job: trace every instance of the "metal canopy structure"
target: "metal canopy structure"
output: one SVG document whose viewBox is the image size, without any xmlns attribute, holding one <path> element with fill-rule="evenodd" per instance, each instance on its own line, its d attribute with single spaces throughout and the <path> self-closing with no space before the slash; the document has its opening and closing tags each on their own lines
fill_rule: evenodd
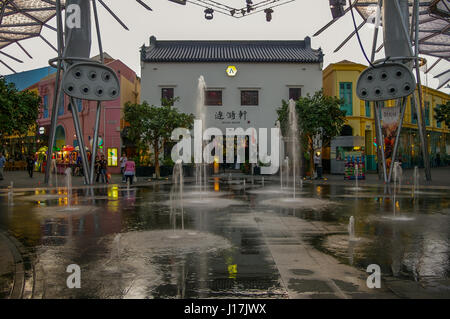
<svg viewBox="0 0 450 319">
<path fill-rule="evenodd" d="M 42 29 L 45 27 L 56 32 L 56 29 L 47 23 L 56 16 L 56 0 L 0 0 L 0 54 L 20 63 L 24 62 L 2 50 L 12 44 L 17 44 L 28 57 L 32 58 L 29 52 L 21 45 L 20 41 L 36 37 L 39 37 L 57 53 L 57 48 L 42 35 Z M 232 7 L 229 1 L 203 0 L 165 0 L 182 5 L 191 4 L 205 9 L 205 17 L 209 16 L 211 20 L 214 13 L 222 14 L 236 18 L 241 18 L 255 14 L 263 11 L 266 15 L 267 21 L 270 21 L 273 12 L 273 8 L 296 1 L 297 0 L 258 0 L 260 1 L 244 0 L 240 1 L 241 6 Z M 97 0 L 115 20 L 127 30 L 128 28 L 103 0 Z M 134 0 L 147 10 L 152 11 L 145 0 Z M 60 0 L 61 10 L 65 9 L 66 0 Z M 16 73 L 9 65 L 0 59 L 0 62 L 13 72 Z"/>
<path fill-rule="evenodd" d="M 419 10 L 418 14 L 419 18 L 418 49 L 420 55 L 426 55 L 439 58 L 434 64 L 428 67 L 425 73 L 427 73 L 439 63 L 445 61 L 450 62 L 450 0 L 419 0 Z M 375 25 L 377 13 L 380 10 L 378 6 L 380 0 L 352 0 L 353 7 L 363 20 L 357 27 L 358 31 L 366 25 Z M 336 53 L 349 42 L 350 39 L 356 35 L 356 31 L 352 31 L 334 51 Z M 448 76 L 439 74 L 434 77 L 440 81 L 438 89 L 444 87 L 449 81 Z M 317 36 L 326 30 L 342 17 L 337 17 L 329 22 L 313 35 Z M 415 0 L 408 0 L 410 20 L 413 14 Z M 384 43 L 376 48 L 376 54 L 384 48 Z M 346 14 L 351 10 L 348 4 L 343 14 Z M 381 19 L 380 28 L 384 25 Z M 413 46 L 415 44 L 413 38 Z"/>
<path fill-rule="evenodd" d="M 45 38 L 41 34 L 42 28 L 45 27 L 57 32 L 55 28 L 47 24 L 56 14 L 55 2 L 50 0 L 0 0 L 0 54 L 21 63 L 22 61 L 2 51 L 6 47 L 15 43 L 31 58 L 31 56 L 20 43 L 20 41 L 35 37 L 39 37 L 56 51 L 56 48 Z M 0 59 L 0 62 L 13 72 L 16 72 L 7 64 Z M 65 0 L 61 1 L 64 5 Z"/>
<path fill-rule="evenodd" d="M 44 27 L 56 32 L 56 29 L 47 23 L 56 15 L 56 0 L 0 0 L 0 54 L 19 63 L 23 61 L 6 53 L 3 49 L 12 44 L 16 44 L 31 58 L 30 53 L 21 45 L 20 41 L 35 37 L 39 37 L 48 45 L 57 52 L 55 47 L 41 34 Z M 450 2 L 446 0 L 419 0 L 419 10 L 419 54 L 429 55 L 445 61 L 450 61 Z M 244 0 L 237 2 L 213 0 L 165 0 L 183 5 L 195 5 L 205 9 L 205 18 L 208 12 L 223 14 L 235 18 L 243 18 L 263 11 L 268 17 L 272 14 L 273 8 L 293 2 L 298 0 Z M 359 29 L 366 25 L 373 23 L 378 7 L 378 0 L 354 0 L 353 4 L 363 21 L 358 27 Z M 103 0 L 98 1 L 127 31 L 127 27 L 107 5 Z M 354 31 L 336 48 L 335 52 L 339 51 L 357 33 Z M 332 20 L 314 35 L 317 36 L 341 18 L 338 17 Z M 148 10 L 152 10 L 145 0 L 134 0 Z M 414 0 L 409 0 L 410 17 L 412 16 Z M 61 0 L 61 9 L 64 9 L 66 0 Z M 12 68 L 0 59 L 0 62 L 14 72 Z M 349 4 L 343 13 L 349 13 Z M 382 44 L 377 49 L 377 53 L 383 48 Z M 240 6 L 231 6 L 234 4 L 240 4 Z M 447 83 L 443 83 L 441 87 Z"/>
<path fill-rule="evenodd" d="M 422 54 L 444 59 L 448 61 L 450 60 L 450 3 L 448 0 L 441 0 L 433 1 L 419 0 L 419 53 Z M 355 8 L 360 14 L 366 23 L 372 23 L 371 19 L 376 15 L 378 0 L 360 0 L 355 4 Z M 410 17 L 413 13 L 413 5 L 414 1 L 410 0 L 409 5 Z"/>
<path fill-rule="evenodd" d="M 8 45 L 17 44 L 21 50 L 25 52 L 28 57 L 32 58 L 31 54 L 21 45 L 20 41 L 32 38 L 39 37 L 56 52 L 58 52 L 57 48 L 42 35 L 42 29 L 45 27 L 56 32 L 58 30 L 47 23 L 56 16 L 56 0 L 0 0 L 0 54 L 9 58 L 17 62 L 22 63 L 23 61 L 3 51 Z M 128 31 L 127 27 L 107 5 L 103 0 L 97 1 Z M 134 0 L 149 11 L 153 10 L 142 0 Z M 65 9 L 66 0 L 60 0 L 60 11 Z M 0 62 L 13 72 L 16 73 L 9 65 L 0 59 Z"/>
<path fill-rule="evenodd" d="M 56 32 L 56 28 L 50 26 L 46 23 L 56 15 L 56 9 L 54 1 L 46 0 L 1 0 L 0 33 L 0 49 L 2 49 L 10 44 L 17 43 L 22 40 L 40 36 L 41 31 L 44 26 Z M 65 0 L 61 1 L 64 6 Z"/>
</svg>

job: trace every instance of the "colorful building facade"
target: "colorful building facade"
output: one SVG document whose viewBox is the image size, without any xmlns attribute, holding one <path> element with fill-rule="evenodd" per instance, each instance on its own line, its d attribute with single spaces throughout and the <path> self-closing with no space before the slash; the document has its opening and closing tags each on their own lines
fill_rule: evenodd
<svg viewBox="0 0 450 319">
<path fill-rule="evenodd" d="M 373 109 L 372 105 L 359 99 L 356 94 L 356 88 L 358 77 L 368 66 L 344 60 L 338 63 L 330 64 L 323 72 L 323 88 L 326 95 L 339 97 L 345 101 L 340 108 L 346 111 L 346 123 L 342 135 L 360 136 L 364 138 L 364 151 L 366 158 L 366 169 L 371 170 L 376 170 L 376 138 Z M 422 85 L 424 100 L 426 131 L 430 158 L 432 167 L 448 165 L 450 161 L 450 129 L 443 123 L 438 123 L 434 117 L 437 105 L 446 104 L 450 99 L 449 95 Z M 423 160 L 420 145 L 417 121 L 417 116 L 408 99 L 399 145 L 398 156 L 403 161 L 403 167 L 408 168 L 416 166 L 423 166 Z M 387 101 L 385 106 L 394 106 L 396 101 Z M 331 149 L 330 156 L 332 157 L 336 152 Z"/>
<path fill-rule="evenodd" d="M 123 116 L 123 108 L 126 102 L 138 103 L 140 99 L 140 79 L 136 76 L 135 72 L 119 60 L 116 60 L 107 56 L 105 59 L 105 65 L 113 69 L 118 76 L 121 86 L 121 93 L 119 98 L 113 101 L 103 102 L 99 133 L 99 156 L 104 155 L 108 162 L 108 172 L 113 173 L 120 173 L 120 165 L 119 160 L 123 145 L 122 146 L 121 131 L 124 127 Z M 58 119 L 55 138 L 56 142 L 56 148 L 61 151 L 64 147 L 71 146 L 76 149 L 79 148 L 78 141 L 70 109 L 71 105 L 67 96 L 66 96 L 59 105 L 57 110 L 58 114 Z M 42 105 L 40 117 L 38 120 L 38 134 L 48 141 L 48 137 L 51 123 L 52 109 L 56 76 L 53 74 L 40 80 L 36 85 L 42 100 Z M 92 149 L 97 106 L 97 102 L 76 100 L 76 106 L 78 109 L 80 117 L 80 123 L 84 136 L 84 140 L 88 149 Z"/>
</svg>

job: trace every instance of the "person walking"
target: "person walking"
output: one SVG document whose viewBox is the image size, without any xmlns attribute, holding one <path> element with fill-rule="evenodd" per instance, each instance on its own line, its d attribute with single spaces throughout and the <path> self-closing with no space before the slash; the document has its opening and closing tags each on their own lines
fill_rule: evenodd
<svg viewBox="0 0 450 319">
<path fill-rule="evenodd" d="M 84 174 L 82 170 L 82 159 L 80 154 L 79 153 L 76 159 L 76 166 L 74 174 L 76 176 L 83 176 Z"/>
<path fill-rule="evenodd" d="M 4 168 L 6 161 L 6 160 L 2 153 L 0 151 L 0 180 L 3 180 L 4 178 L 3 174 Z"/>
<path fill-rule="evenodd" d="M 30 178 L 34 177 L 33 176 L 34 168 L 35 164 L 35 160 L 33 156 L 31 155 L 29 155 L 27 159 L 27 170 Z"/>
<path fill-rule="evenodd" d="M 101 172 L 100 165 L 100 161 L 98 156 L 95 156 L 95 162 L 94 166 L 96 177 L 96 181 L 98 184 L 100 176 Z"/>
<path fill-rule="evenodd" d="M 316 170 L 316 179 L 322 179 L 322 160 L 320 151 L 316 151 L 314 155 L 314 163 Z"/>
<path fill-rule="evenodd" d="M 125 163 L 124 172 L 124 177 L 125 175 L 127 182 L 129 179 L 129 184 L 132 185 L 135 174 L 135 162 L 132 160 L 130 160 Z"/>
<path fill-rule="evenodd" d="M 100 177 L 102 181 L 102 183 L 107 183 L 106 172 L 107 174 L 107 162 L 104 155 L 101 155 L 100 164 Z"/>
<path fill-rule="evenodd" d="M 122 153 L 122 155 L 120 159 L 120 165 L 122 177 L 122 182 L 124 183 L 126 182 L 126 178 L 124 174 L 125 169 L 125 165 L 127 161 L 127 158 L 126 153 Z"/>
</svg>

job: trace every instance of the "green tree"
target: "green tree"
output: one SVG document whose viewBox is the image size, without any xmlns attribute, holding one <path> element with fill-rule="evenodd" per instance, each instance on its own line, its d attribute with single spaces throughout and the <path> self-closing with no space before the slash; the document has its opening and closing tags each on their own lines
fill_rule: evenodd
<svg viewBox="0 0 450 319">
<path fill-rule="evenodd" d="M 299 137 L 305 151 L 304 155 L 306 159 L 310 161 L 310 173 L 313 169 L 314 148 L 313 150 L 313 138 L 321 128 L 323 133 L 322 137 L 323 141 L 322 147 L 328 147 L 332 137 L 339 135 L 345 122 L 345 111 L 340 110 L 340 105 L 345 102 L 343 100 L 335 97 L 325 96 L 322 90 L 317 92 L 312 96 L 308 94 L 306 97 L 301 97 L 296 103 L 296 109 L 298 116 Z M 288 102 L 283 100 L 282 105 L 277 111 L 283 136 L 288 136 L 289 114 Z"/>
<path fill-rule="evenodd" d="M 156 106 L 150 105 L 145 101 L 141 104 L 136 104 L 126 103 L 124 111 L 125 121 L 129 123 L 128 133 L 128 137 L 137 144 L 151 146 L 153 150 L 156 177 L 160 179 L 160 171 L 159 156 L 163 148 L 164 144 L 170 141 L 171 135 L 173 130 L 180 127 L 189 129 L 193 129 L 194 115 L 190 114 L 180 113 L 177 109 L 172 106 L 177 99 L 162 100 L 162 106 Z"/>
<path fill-rule="evenodd" d="M 446 101 L 448 102 L 445 104 L 440 105 L 435 108 L 435 116 L 434 116 L 437 122 L 444 122 L 447 127 L 450 127 L 450 101 Z"/>
<path fill-rule="evenodd" d="M 10 135 L 25 135 L 35 125 L 40 111 L 41 99 L 34 91 L 18 91 L 13 83 L 7 83 L 4 77 L 0 75 L 0 140 Z"/>
</svg>

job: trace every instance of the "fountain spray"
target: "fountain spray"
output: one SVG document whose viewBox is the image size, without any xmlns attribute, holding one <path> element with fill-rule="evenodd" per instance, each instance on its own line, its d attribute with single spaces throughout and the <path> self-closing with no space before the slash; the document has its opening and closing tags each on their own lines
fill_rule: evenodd
<svg viewBox="0 0 450 319">
<path fill-rule="evenodd" d="M 14 184 L 11 180 L 10 187 L 8 194 L 8 206 L 14 206 L 14 200 L 13 202 L 14 193 L 13 188 Z"/>
<path fill-rule="evenodd" d="M 290 98 L 289 103 L 289 133 L 291 141 L 291 155 L 293 159 L 293 163 L 292 167 L 293 171 L 293 196 L 295 199 L 296 187 L 296 176 L 297 172 L 296 171 L 298 151 L 298 145 L 299 147 L 298 138 L 298 132 L 299 134 L 298 125 L 298 118 L 296 110 L 296 104 L 294 100 Z"/>
<path fill-rule="evenodd" d="M 418 166 L 416 166 L 414 167 L 413 180 L 413 196 L 415 196 L 418 192 L 419 194 L 419 181 L 420 175 L 419 171 Z"/>
<path fill-rule="evenodd" d="M 202 140 L 194 143 L 201 143 L 201 150 L 204 146 L 203 135 L 206 124 L 205 94 L 206 84 L 204 77 L 201 75 L 198 80 L 197 90 L 196 111 L 196 115 L 199 120 L 201 120 L 202 125 L 201 132 Z M 203 161 L 203 154 L 200 152 L 199 154 L 195 154 L 196 176 L 196 185 L 200 186 L 201 190 L 206 190 L 206 165 Z"/>
<path fill-rule="evenodd" d="M 286 188 L 290 187 L 289 186 L 288 184 L 289 180 L 289 157 L 286 157 L 285 161 L 286 167 Z"/>
<path fill-rule="evenodd" d="M 68 207 L 70 210 L 71 205 L 72 189 L 72 175 L 71 173 L 72 171 L 70 167 L 68 167 L 65 171 L 66 180 L 67 196 Z"/>
<path fill-rule="evenodd" d="M 353 216 L 351 216 L 349 220 L 348 229 L 349 237 L 349 241 L 354 241 L 355 239 L 355 221 Z"/>
<path fill-rule="evenodd" d="M 398 181 L 400 185 L 400 166 L 398 162 L 394 162 L 393 168 L 394 186 L 393 198 L 394 204 L 393 202 L 393 207 L 394 217 L 396 214 L 396 199 L 397 185 L 397 181 Z"/>
</svg>

